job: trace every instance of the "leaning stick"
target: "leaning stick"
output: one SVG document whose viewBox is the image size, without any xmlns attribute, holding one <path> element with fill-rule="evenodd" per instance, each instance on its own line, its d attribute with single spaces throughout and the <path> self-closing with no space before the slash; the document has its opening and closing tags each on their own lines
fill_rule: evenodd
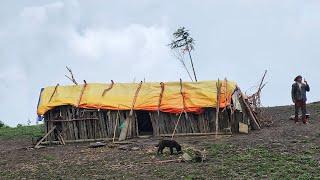
<svg viewBox="0 0 320 180">
<path fill-rule="evenodd" d="M 53 132 L 56 127 L 55 125 L 50 131 L 49 129 L 49 132 L 38 142 L 35 146 L 35 148 L 38 148 L 41 143 Z"/>
<path fill-rule="evenodd" d="M 181 111 L 181 112 L 175 125 L 174 131 L 173 131 L 172 135 L 171 140 L 173 140 L 176 130 L 180 120 L 181 116 L 184 111 Z"/>
<path fill-rule="evenodd" d="M 53 97 L 56 92 L 59 85 L 59 82 L 55 87 L 53 92 L 49 100 L 50 103 Z"/>
</svg>

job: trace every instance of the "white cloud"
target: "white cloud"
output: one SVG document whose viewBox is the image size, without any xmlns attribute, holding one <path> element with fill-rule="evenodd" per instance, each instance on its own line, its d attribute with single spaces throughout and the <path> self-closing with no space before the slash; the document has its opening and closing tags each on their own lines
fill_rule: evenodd
<svg viewBox="0 0 320 180">
<path fill-rule="evenodd" d="M 314 101 L 319 99 L 317 92 L 320 87 L 318 72 L 320 54 L 318 50 L 320 39 L 319 33 L 320 27 L 320 15 L 317 9 L 319 2 L 315 1 L 284 1 L 270 0 L 256 1 L 252 0 L 220 1 L 176 1 L 169 2 L 155 1 L 73 1 L 64 1 L 48 0 L 47 3 L 37 1 L 20 3 L 13 1 L 7 1 L 4 6 L 0 6 L 0 80 L 5 83 L 0 83 L 0 119 L 11 125 L 19 123 L 25 123 L 28 118 L 34 118 L 40 88 L 58 83 L 63 84 L 71 83 L 64 77 L 66 64 L 72 68 L 78 81 L 85 79 L 89 82 L 109 82 L 111 78 L 117 82 L 130 82 L 134 79 L 138 81 L 144 78 L 148 81 L 170 81 L 177 80 L 181 77 L 187 81 L 187 75 L 179 63 L 171 54 L 167 45 L 170 40 L 171 33 L 179 26 L 185 26 L 191 30 L 191 35 L 196 39 L 196 48 L 193 55 L 199 79 L 213 79 L 226 77 L 230 80 L 236 80 L 244 91 L 256 83 L 265 69 L 270 70 L 267 78 L 269 82 L 263 93 L 263 102 L 268 105 L 290 104 L 290 87 L 293 77 L 297 74 L 305 75 L 311 84 L 312 91 L 309 96 L 310 101 Z"/>
</svg>

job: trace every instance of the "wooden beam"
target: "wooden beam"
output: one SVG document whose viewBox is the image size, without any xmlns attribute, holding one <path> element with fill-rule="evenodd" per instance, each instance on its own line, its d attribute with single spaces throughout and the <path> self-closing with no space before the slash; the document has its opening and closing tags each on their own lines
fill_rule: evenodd
<svg viewBox="0 0 320 180">
<path fill-rule="evenodd" d="M 75 121 L 90 120 L 99 120 L 99 118 L 80 118 L 76 119 L 69 119 L 55 120 L 45 120 L 48 122 L 62 122 Z"/>
<path fill-rule="evenodd" d="M 76 143 L 87 142 L 102 141 L 112 141 L 112 138 L 100 138 L 96 139 L 86 139 L 70 140 L 65 140 L 65 143 Z M 55 144 L 60 144 L 60 141 L 47 141 L 40 143 L 43 144 L 43 145 L 52 143 Z"/>
<path fill-rule="evenodd" d="M 212 133 L 178 133 L 174 135 L 177 136 L 205 136 L 212 135 L 216 135 L 216 133 L 214 132 Z M 226 132 L 219 132 L 218 135 L 232 135 L 232 133 Z M 161 134 L 158 136 L 163 137 L 172 137 L 172 134 Z"/>
</svg>

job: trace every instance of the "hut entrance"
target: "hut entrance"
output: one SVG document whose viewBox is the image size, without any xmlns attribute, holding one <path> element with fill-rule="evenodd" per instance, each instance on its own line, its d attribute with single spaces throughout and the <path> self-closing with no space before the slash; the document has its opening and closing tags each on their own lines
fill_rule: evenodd
<svg viewBox="0 0 320 180">
<path fill-rule="evenodd" d="M 138 124 L 139 135 L 153 135 L 153 129 L 149 113 L 148 111 L 136 111 L 137 118 Z"/>
</svg>

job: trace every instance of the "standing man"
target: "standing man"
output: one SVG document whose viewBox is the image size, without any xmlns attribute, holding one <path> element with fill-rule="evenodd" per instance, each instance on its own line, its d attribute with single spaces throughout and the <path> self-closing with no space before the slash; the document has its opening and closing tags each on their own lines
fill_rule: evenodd
<svg viewBox="0 0 320 180">
<path fill-rule="evenodd" d="M 292 97 L 292 100 L 295 105 L 295 122 L 298 123 L 299 119 L 299 111 L 301 108 L 302 114 L 302 119 L 304 124 L 308 123 L 307 122 L 306 115 L 306 100 L 307 102 L 306 92 L 310 92 L 310 88 L 306 80 L 305 79 L 303 83 L 302 80 L 303 80 L 301 74 L 294 79 L 295 83 L 292 85 L 292 89 L 291 93 Z"/>
</svg>

